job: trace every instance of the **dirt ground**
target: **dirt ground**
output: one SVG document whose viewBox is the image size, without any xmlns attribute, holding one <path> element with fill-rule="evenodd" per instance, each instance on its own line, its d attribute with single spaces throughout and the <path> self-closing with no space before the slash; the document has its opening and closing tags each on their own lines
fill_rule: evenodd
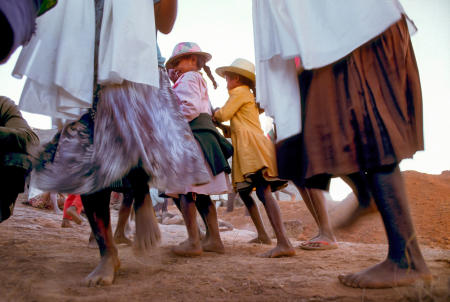
<svg viewBox="0 0 450 302">
<path fill-rule="evenodd" d="M 60 227 L 62 217 L 48 210 L 40 210 L 18 203 L 13 217 L 0 225 L 0 301 L 241 301 L 450 301 L 450 172 L 445 172 L 440 175 L 430 175 L 409 171 L 404 173 L 411 210 L 420 244 L 434 279 L 430 285 L 419 284 L 393 289 L 367 290 L 348 288 L 339 283 L 337 277 L 339 273 L 358 271 L 384 259 L 387 249 L 385 236 L 381 220 L 377 214 L 367 216 L 351 228 L 336 233 L 339 244 L 338 250 L 324 251 L 305 251 L 298 249 L 295 258 L 267 259 L 255 257 L 271 247 L 246 243 L 254 234 L 254 228 L 243 208 L 237 208 L 231 213 L 227 213 L 224 207 L 219 209 L 219 218 L 233 224 L 236 230 L 221 233 L 227 250 L 224 255 L 205 253 L 199 258 L 182 258 L 174 256 L 169 248 L 185 239 L 186 233 L 183 225 L 161 225 L 163 239 L 162 246 L 146 258 L 136 258 L 129 246 L 119 245 L 121 268 L 112 286 L 88 288 L 82 285 L 82 279 L 96 267 L 99 258 L 97 250 L 87 248 L 89 229 L 87 224 L 64 229 Z M 302 202 L 279 202 L 284 220 L 299 220 L 304 231 L 291 239 L 294 245 L 315 235 L 317 230 L 311 216 Z M 113 226 L 117 214 L 113 211 Z M 176 212 L 172 206 L 169 211 Z"/>
</svg>

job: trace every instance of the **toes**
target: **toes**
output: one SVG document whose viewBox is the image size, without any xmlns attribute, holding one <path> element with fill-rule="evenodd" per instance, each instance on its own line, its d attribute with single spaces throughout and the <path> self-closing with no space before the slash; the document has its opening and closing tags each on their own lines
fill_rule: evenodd
<svg viewBox="0 0 450 302">
<path fill-rule="evenodd" d="M 338 278 L 340 281 L 342 283 L 347 286 L 352 287 L 356 287 L 354 286 L 353 285 L 355 276 L 353 275 L 355 274 L 340 274 L 338 277 Z"/>
</svg>

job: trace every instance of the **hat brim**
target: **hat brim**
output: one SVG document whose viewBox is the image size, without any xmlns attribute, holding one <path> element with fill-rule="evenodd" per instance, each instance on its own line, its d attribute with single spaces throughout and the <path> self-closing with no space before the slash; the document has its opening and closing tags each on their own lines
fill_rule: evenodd
<svg viewBox="0 0 450 302">
<path fill-rule="evenodd" d="M 220 67 L 216 69 L 216 72 L 219 76 L 224 77 L 226 72 L 230 72 L 233 73 L 238 74 L 245 77 L 249 79 L 254 83 L 255 83 L 255 74 L 247 70 L 240 68 L 232 66 L 223 66 L 225 67 Z"/>
<path fill-rule="evenodd" d="M 173 63 L 178 59 L 184 56 L 193 55 L 199 55 L 205 58 L 205 62 L 208 62 L 212 58 L 211 54 L 204 52 L 185 52 L 176 55 L 168 59 L 165 65 L 167 69 L 169 69 L 174 68 L 174 67 Z"/>
</svg>

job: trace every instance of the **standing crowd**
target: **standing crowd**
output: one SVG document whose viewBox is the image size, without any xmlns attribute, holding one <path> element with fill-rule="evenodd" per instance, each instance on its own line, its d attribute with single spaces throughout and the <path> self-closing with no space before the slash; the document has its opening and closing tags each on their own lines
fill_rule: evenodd
<svg viewBox="0 0 450 302">
<path fill-rule="evenodd" d="M 280 209 L 272 193 L 284 188 L 289 180 L 294 183 L 318 225 L 319 234 L 301 245 L 302 249 L 333 249 L 338 247 L 329 221 L 324 194 L 332 177 L 341 177 L 351 186 L 361 209 L 375 204 L 382 217 L 389 243 L 387 257 L 383 262 L 357 273 L 340 275 L 339 280 L 347 286 L 365 288 L 394 287 L 432 278 L 418 244 L 399 167 L 400 161 L 423 149 L 422 100 L 418 71 L 410 38 L 415 28 L 398 1 L 354 0 L 324 5 L 318 0 L 252 1 L 256 64 L 238 57 L 230 65 L 217 68 L 215 73 L 226 80 L 229 97 L 223 108 L 212 108 L 204 73 L 217 89 L 214 76 L 207 64 L 213 57 L 194 42 L 179 42 L 166 62 L 157 46 L 157 32 L 170 33 L 177 17 L 177 0 L 135 0 L 131 2 L 118 0 L 71 1 L 67 0 L 17 0 L 0 2 L 0 27 L 5 34 L 0 49 L 0 60 L 4 63 L 18 46 L 24 45 L 13 73 L 17 77 L 28 76 L 19 105 L 23 110 L 44 114 L 67 121 L 50 142 L 32 151 L 39 141 L 12 101 L 4 97 L 0 97 L 0 162 L 3 192 L 0 207 L 0 222 L 12 215 L 16 196 L 24 187 L 25 178 L 33 167 L 37 187 L 48 192 L 70 193 L 70 201 L 64 209 L 65 214 L 77 219 L 83 206 L 100 253 L 100 263 L 86 278 L 86 285 L 112 284 L 120 263 L 111 228 L 109 205 L 111 191 L 122 192 L 126 198 L 121 217 L 122 234 L 132 206 L 135 212 L 136 234 L 133 245 L 137 252 L 146 252 L 158 245 L 161 237 L 153 209 L 150 186 L 158 189 L 161 196 L 171 197 L 184 217 L 188 239 L 171 250 L 178 256 L 198 256 L 205 252 L 225 253 L 225 247 L 220 237 L 216 207 L 209 196 L 237 192 L 244 203 L 257 230 L 257 237 L 250 242 L 271 244 L 252 193 L 262 202 L 277 239 L 277 246 L 261 255 L 269 258 L 293 256 L 297 253 L 286 234 Z M 264 135 L 258 117 L 263 110 L 274 119 L 275 131 L 273 142 Z M 203 237 L 197 223 L 197 211 L 205 223 L 206 233 Z"/>
</svg>

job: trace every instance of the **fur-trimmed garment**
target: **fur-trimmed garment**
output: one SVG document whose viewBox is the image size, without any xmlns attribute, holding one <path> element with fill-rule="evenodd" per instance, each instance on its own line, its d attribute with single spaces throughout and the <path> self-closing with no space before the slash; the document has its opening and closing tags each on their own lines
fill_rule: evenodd
<svg viewBox="0 0 450 302">
<path fill-rule="evenodd" d="M 90 114 L 86 114 L 77 121 L 67 125 L 45 148 L 39 155 L 35 164 L 37 185 L 41 190 L 80 194 L 92 193 L 108 186 L 113 182 L 121 179 L 134 167 L 142 167 L 151 178 L 151 186 L 163 190 L 168 187 L 182 189 L 191 185 L 208 183 L 209 175 L 203 162 L 203 155 L 197 144 L 187 123 L 180 112 L 177 98 L 171 88 L 166 71 L 160 68 L 160 89 L 151 86 L 124 81 L 122 85 L 112 85 L 101 87 L 94 124 Z"/>
</svg>

